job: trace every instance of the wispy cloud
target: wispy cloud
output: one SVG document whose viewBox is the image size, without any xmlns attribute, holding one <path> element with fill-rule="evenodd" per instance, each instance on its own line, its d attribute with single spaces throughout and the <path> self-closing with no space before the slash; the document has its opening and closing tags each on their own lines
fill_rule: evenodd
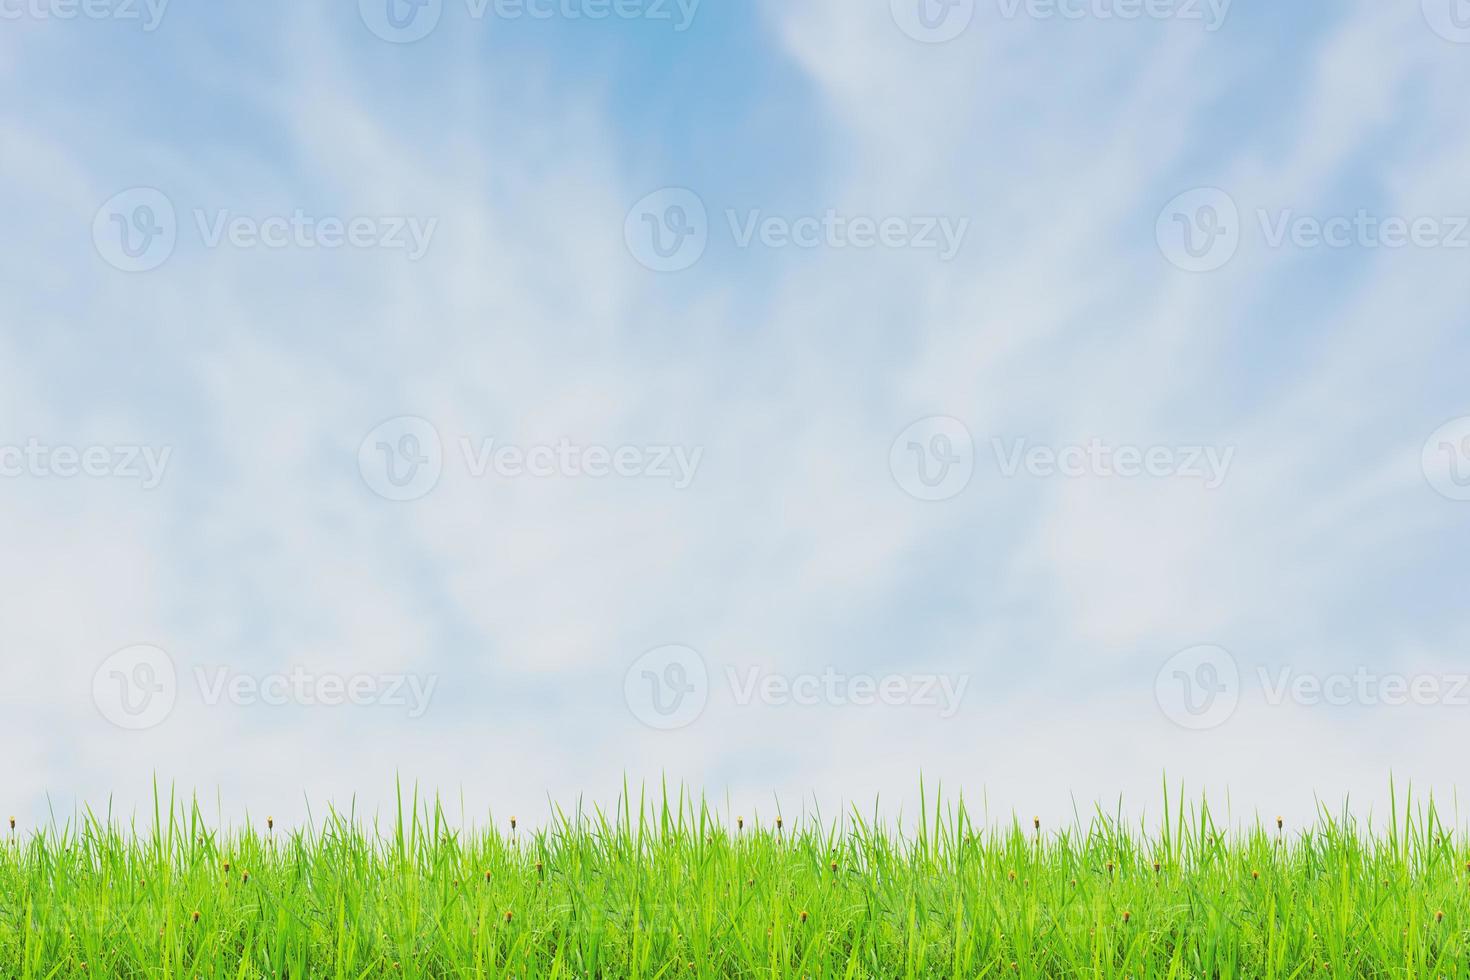
<svg viewBox="0 0 1470 980">
<path fill-rule="evenodd" d="M 1269 242 L 1261 215 L 1449 217 L 1470 212 L 1461 174 L 1470 145 L 1447 125 L 1470 64 L 1413 9 L 1357 4 L 1308 18 L 1230 9 L 1216 31 L 1188 21 L 1047 20 L 983 4 L 954 39 L 931 45 L 906 34 L 887 5 L 818 0 L 751 10 L 750 48 L 703 22 L 652 38 L 650 24 L 556 21 L 436 31 L 412 45 L 381 41 L 352 10 L 172 11 L 145 44 L 153 67 L 111 79 L 108 109 L 56 96 L 11 102 L 0 114 L 8 234 L 0 244 L 0 444 L 169 447 L 171 463 L 159 487 L 31 473 L 0 481 L 13 521 L 0 540 L 0 704 L 22 723 L 2 770 L 19 807 L 86 796 L 137 799 L 154 773 L 284 815 L 301 796 L 382 799 L 396 771 L 496 809 L 616 791 L 624 776 L 685 779 L 743 800 L 910 798 L 920 773 L 1031 811 L 1152 790 L 1164 770 L 1230 787 L 1237 805 L 1311 808 L 1311 791 L 1373 793 L 1395 772 L 1444 779 L 1454 712 L 1268 705 L 1247 688 L 1230 722 L 1207 732 L 1175 727 L 1154 702 L 1155 673 L 1175 650 L 1218 642 L 1252 672 L 1269 663 L 1436 671 L 1463 641 L 1453 601 L 1465 506 L 1435 493 L 1421 470 L 1423 441 L 1465 407 L 1463 254 L 1451 248 L 1310 248 Z M 203 698 L 196 673 L 225 667 L 254 681 L 299 669 L 321 676 L 405 674 L 437 686 L 421 718 L 381 705 L 330 707 Z M 111 653 L 138 643 L 166 649 L 181 679 L 176 706 L 157 728 L 122 733 L 93 704 L 93 674 Z M 964 681 L 959 709 L 735 696 L 728 678 L 911 677 Z M 629 208 L 664 187 L 690 188 L 704 208 L 710 245 L 689 269 L 655 273 L 627 248 Z M 626 701 L 627 671 L 648 649 L 692 647 L 709 667 L 702 712 L 672 732 L 646 727 Z M 1156 238 L 1165 204 L 1195 187 L 1223 191 L 1239 216 L 1235 252 L 1211 272 L 1178 269 Z M 151 272 L 120 272 L 92 232 L 104 201 L 138 186 L 166 196 L 178 241 Z M 1212 450 L 1220 479 L 1007 467 L 1002 446 L 1059 453 L 1092 446 Z M 112 24 L 26 21 L 0 49 L 0 70 L 44 93 L 69 56 L 104 51 Z M 956 420 L 973 474 L 958 490 L 918 500 L 893 467 L 895 439 L 932 416 Z M 476 453 L 503 446 L 683 452 L 684 480 L 558 463 L 544 473 L 476 465 Z M 375 491 L 368 434 L 404 415 L 424 420 L 432 435 L 386 452 L 438 451 L 439 479 L 397 502 Z M 433 225 L 422 250 L 260 241 L 272 219 Z M 811 160 L 803 173 L 774 172 L 761 106 L 730 112 L 722 76 L 789 92 Z M 954 254 L 862 242 L 861 222 L 966 222 Z M 627 97 L 646 44 L 697 121 Z M 1258 762 L 1287 743 L 1323 762 L 1314 788 Z M 591 89 L 561 85 L 591 37 L 614 67 Z M 794 245 L 780 235 L 836 220 L 844 233 Z M 1278 35 L 1293 39 L 1290 59 L 1262 55 Z M 234 217 L 255 237 L 207 232 Z"/>
</svg>

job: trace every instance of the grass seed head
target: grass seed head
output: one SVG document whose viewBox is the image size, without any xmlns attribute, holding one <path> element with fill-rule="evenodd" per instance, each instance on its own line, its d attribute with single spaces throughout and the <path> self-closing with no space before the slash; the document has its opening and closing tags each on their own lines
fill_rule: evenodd
<svg viewBox="0 0 1470 980">
<path fill-rule="evenodd" d="M 192 913 L 192 922 L 197 924 L 200 921 L 201 913 L 197 910 Z"/>
<path fill-rule="evenodd" d="M 510 923 L 512 921 L 513 915 L 511 911 L 507 910 L 504 917 L 506 923 Z"/>
<path fill-rule="evenodd" d="M 1442 922 L 1444 918 L 1444 914 L 1443 910 L 1437 910 L 1435 914 L 1435 919 L 1436 923 Z"/>
<path fill-rule="evenodd" d="M 800 920 L 802 923 L 806 923 L 808 919 L 808 913 L 805 909 L 800 912 Z"/>
<path fill-rule="evenodd" d="M 1131 919 L 1131 912 L 1126 910 L 1123 913 L 1122 919 L 1125 924 L 1129 923 Z"/>
<path fill-rule="evenodd" d="M 1033 826 L 1035 830 L 1039 831 L 1040 824 L 1040 820 L 1039 815 L 1033 817 Z"/>
<path fill-rule="evenodd" d="M 1252 880 L 1259 880 L 1260 874 L 1258 870 L 1252 870 Z"/>
<path fill-rule="evenodd" d="M 274 824 L 273 817 L 268 815 L 267 820 L 267 827 L 268 831 L 272 831 Z"/>
<path fill-rule="evenodd" d="M 512 831 L 514 832 L 517 826 L 517 820 L 515 816 L 511 816 L 510 821 L 510 826 Z"/>
</svg>

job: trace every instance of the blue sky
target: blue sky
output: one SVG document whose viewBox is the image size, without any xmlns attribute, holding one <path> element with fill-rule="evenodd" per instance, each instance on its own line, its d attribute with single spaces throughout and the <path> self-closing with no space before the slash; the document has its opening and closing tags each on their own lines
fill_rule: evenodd
<svg viewBox="0 0 1470 980">
<path fill-rule="evenodd" d="M 956 36 L 935 44 L 904 31 L 921 0 L 703 1 L 683 31 L 649 13 L 678 6 L 625 0 L 632 16 L 496 16 L 447 0 L 432 32 L 406 45 L 374 35 L 372 3 L 167 4 L 153 31 L 122 15 L 62 18 L 66 0 L 0 3 L 0 122 L 0 500 L 0 711 L 8 721 L 0 805 L 30 816 L 110 797 L 128 808 L 159 778 L 219 798 L 227 812 L 303 813 L 303 800 L 387 799 L 396 773 L 465 800 L 471 812 L 544 813 L 547 799 L 608 799 L 624 780 L 682 780 L 744 807 L 912 800 L 920 776 L 1024 812 L 1069 813 L 1074 798 L 1151 805 L 1162 773 L 1230 796 L 1235 809 L 1310 813 L 1314 798 L 1379 800 L 1391 775 L 1446 792 L 1463 777 L 1464 593 L 1470 417 L 1465 92 L 1470 56 L 1449 2 L 1304 6 L 1157 2 L 1161 16 L 1118 19 L 1113 2 L 977 1 L 929 8 Z M 1422 685 L 1408 704 L 1363 691 L 1331 704 L 1311 692 L 1357 676 Z M 694 222 L 703 252 L 675 251 L 666 272 L 641 234 Z M 157 668 L 175 679 L 140 727 L 117 710 Z M 25 446 L 106 453 L 100 477 L 24 457 Z M 322 677 L 363 682 L 371 704 L 321 705 Z M 1157 472 L 1129 475 L 1089 450 L 1159 454 Z M 890 683 L 899 703 L 854 704 L 852 678 Z M 166 460 L 154 487 L 124 471 L 147 452 Z M 257 692 L 293 675 L 313 679 L 272 705 Z M 1384 225 L 1420 226 L 1420 242 L 1385 246 Z M 394 699 L 412 683 L 432 693 L 418 712 Z M 387 465 L 438 480 L 395 487 Z"/>
</svg>

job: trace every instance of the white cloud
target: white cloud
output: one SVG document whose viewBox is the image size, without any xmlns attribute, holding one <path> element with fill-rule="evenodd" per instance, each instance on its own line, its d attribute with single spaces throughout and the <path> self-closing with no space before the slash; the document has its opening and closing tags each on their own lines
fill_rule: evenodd
<svg viewBox="0 0 1470 980">
<path fill-rule="evenodd" d="M 835 163 L 810 181 L 819 206 L 874 213 L 942 210 L 974 221 L 964 252 L 949 266 L 924 255 L 773 255 L 770 293 L 750 296 L 749 265 L 712 254 L 684 280 L 651 276 L 623 251 L 623 210 L 648 189 L 623 175 L 619 125 L 587 93 L 510 86 L 524 65 L 492 66 L 458 45 L 406 94 L 309 10 L 289 27 L 285 78 L 248 96 L 279 148 L 193 159 L 138 138 L 102 161 L 45 136 L 45 115 L 8 118 L 4 172 L 37 236 L 8 244 L 15 309 L 46 309 L 24 284 L 80 283 L 74 321 L 37 339 L 18 318 L 0 331 L 0 372 L 13 438 L 159 438 L 178 445 L 166 489 L 0 485 L 26 519 L 0 541 L 2 681 L 24 724 L 3 781 L 36 814 L 43 794 L 138 801 L 154 772 L 255 811 L 301 815 L 301 798 L 386 801 L 393 772 L 466 798 L 469 814 L 545 813 L 545 798 L 607 800 L 630 777 L 688 779 L 747 813 L 811 799 L 912 806 L 919 776 L 1052 821 L 1095 799 L 1150 806 L 1162 772 L 1230 792 L 1238 808 L 1309 815 L 1312 791 L 1380 797 L 1389 771 L 1431 784 L 1453 775 L 1451 712 L 1357 715 L 1245 705 L 1228 727 L 1202 736 L 1173 728 L 1151 702 L 1153 662 L 1196 642 L 1225 641 L 1250 662 L 1328 648 L 1346 632 L 1333 613 L 1370 601 L 1381 562 L 1413 567 L 1457 514 L 1434 504 L 1416 469 L 1419 442 L 1444 419 L 1445 378 L 1423 383 L 1463 312 L 1456 255 L 1372 256 L 1287 314 L 1282 294 L 1319 259 L 1247 246 L 1220 274 L 1187 277 L 1154 251 L 1153 218 L 1181 185 L 1220 183 L 1243 205 L 1317 207 L 1370 170 L 1402 211 L 1465 207 L 1458 166 L 1466 150 L 1411 105 L 1470 72 L 1399 12 L 1352 6 L 1283 84 L 1271 133 L 1219 113 L 1254 65 L 1236 59 L 1243 41 L 1179 28 L 1092 33 L 1024 22 L 986 24 L 938 49 L 903 39 L 880 3 L 854 10 L 834 0 L 767 9 L 772 38 L 815 88 Z M 181 249 L 159 273 L 123 279 L 97 261 L 85 236 L 92 210 L 142 168 L 190 208 L 320 206 L 440 219 L 426 258 Z M 165 727 L 137 736 L 111 731 L 89 703 L 90 672 L 110 651 L 139 641 L 165 645 L 182 663 L 440 674 L 436 707 L 417 724 L 389 712 L 208 709 L 190 693 Z M 644 729 L 622 705 L 622 672 L 645 648 L 690 643 L 715 663 L 895 671 L 913 665 L 974 675 L 966 711 L 942 723 L 919 712 L 740 708 L 718 697 L 697 725 L 673 735 Z M 1228 482 L 1214 492 L 1181 482 L 999 479 L 988 460 L 960 499 L 933 506 L 908 499 L 886 470 L 890 440 L 930 413 L 965 418 L 984 458 L 991 438 L 1236 446 Z M 694 486 L 678 492 L 656 481 L 469 478 L 458 438 L 521 443 L 676 444 L 705 451 Z M 429 417 L 446 441 L 446 474 L 428 499 L 394 505 L 375 498 L 356 472 L 357 441 L 386 417 Z M 1364 657 L 1418 661 L 1434 624 L 1375 623 L 1392 641 Z M 1287 748 L 1318 763 L 1312 780 L 1259 762 Z M 105 384 L 109 356 L 125 356 L 130 386 Z M 1409 130 L 1414 154 L 1380 146 Z M 211 84 L 251 90 L 225 71 Z"/>
</svg>

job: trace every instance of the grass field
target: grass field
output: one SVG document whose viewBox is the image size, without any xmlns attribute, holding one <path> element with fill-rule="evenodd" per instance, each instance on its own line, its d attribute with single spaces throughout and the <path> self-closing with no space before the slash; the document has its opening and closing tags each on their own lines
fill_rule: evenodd
<svg viewBox="0 0 1470 980">
<path fill-rule="evenodd" d="M 1206 804 L 1168 801 L 1149 828 L 1127 826 L 1101 812 L 1056 828 L 1024 818 L 999 828 L 975 825 L 962 802 L 930 801 L 901 834 L 853 811 L 835 821 L 740 817 L 679 795 L 643 800 L 636 794 L 611 809 L 559 815 L 534 832 L 507 819 L 482 830 L 457 830 L 441 806 L 406 800 L 386 826 L 366 826 L 348 813 L 330 813 L 311 826 L 285 827 L 268 820 L 231 830 L 209 825 L 197 806 L 160 801 L 135 832 L 99 815 L 29 833 L 13 829 L 0 850 L 0 977 L 332 977 L 766 977 L 789 978 L 908 977 L 1470 977 L 1470 840 L 1443 825 L 1432 804 L 1402 802 L 1374 828 L 1325 811 L 1313 827 L 1278 827 L 1274 818 L 1237 833 L 1218 828 Z"/>
</svg>

